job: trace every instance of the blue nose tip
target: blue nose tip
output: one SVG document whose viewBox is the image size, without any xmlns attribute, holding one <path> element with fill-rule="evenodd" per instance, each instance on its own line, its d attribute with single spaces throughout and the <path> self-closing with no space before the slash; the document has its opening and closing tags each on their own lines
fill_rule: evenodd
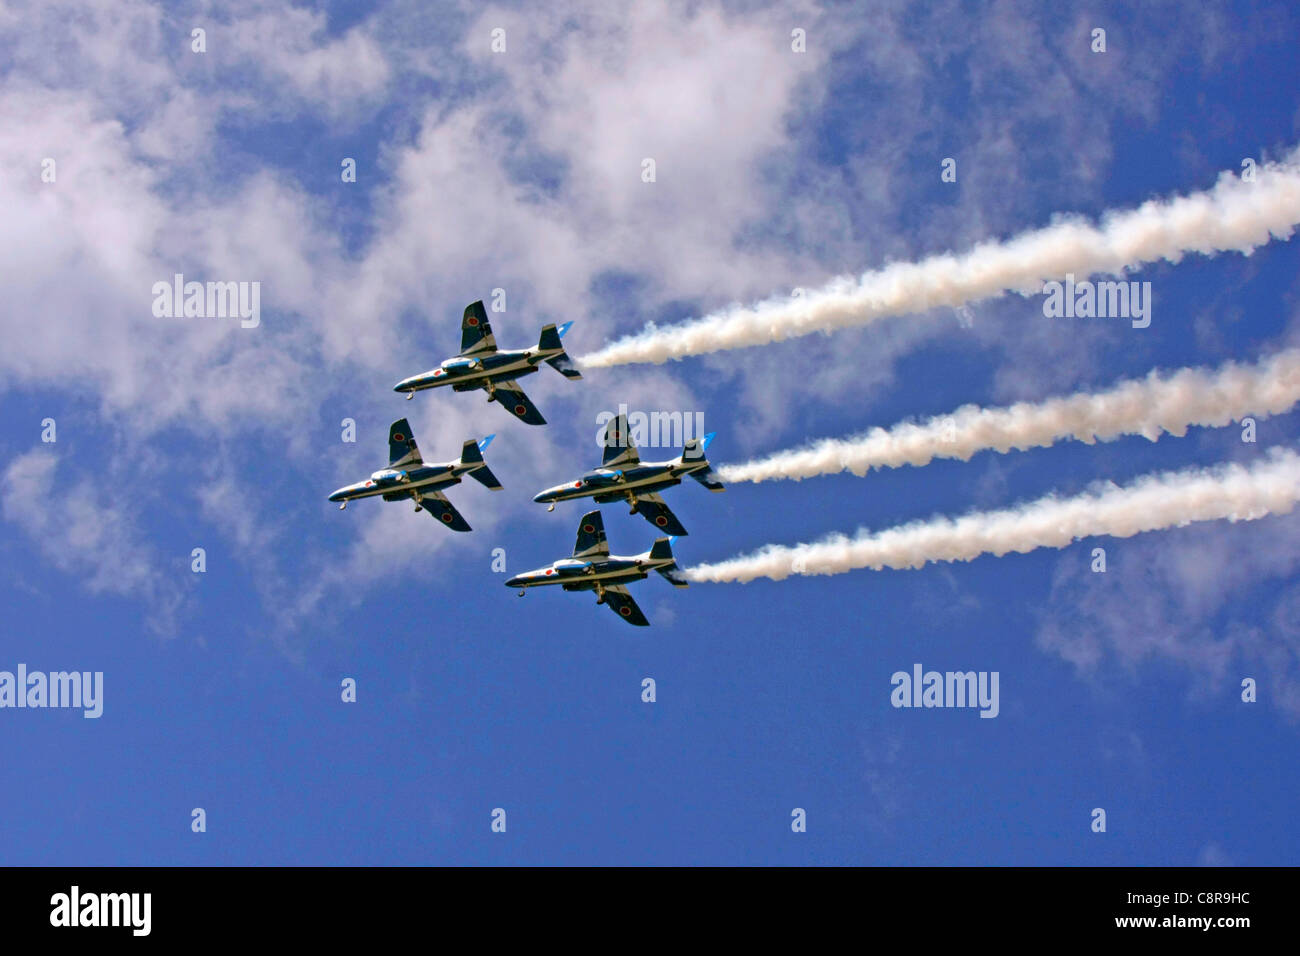
<svg viewBox="0 0 1300 956">
<path fill-rule="evenodd" d="M 504 582 L 504 585 L 508 587 L 517 587 L 521 585 L 522 579 L 518 577 L 513 577 Z"/>
</svg>

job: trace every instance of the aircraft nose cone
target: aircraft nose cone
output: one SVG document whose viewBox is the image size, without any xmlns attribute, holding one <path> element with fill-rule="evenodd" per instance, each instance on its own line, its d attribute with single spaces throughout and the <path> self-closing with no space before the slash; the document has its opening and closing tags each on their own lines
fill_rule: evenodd
<svg viewBox="0 0 1300 956">
<path fill-rule="evenodd" d="M 522 578 L 517 576 L 511 578 L 504 582 L 504 585 L 508 587 L 519 587 L 522 583 Z"/>
<path fill-rule="evenodd" d="M 347 489 L 346 488 L 340 489 L 330 494 L 328 500 L 332 502 L 340 501 L 345 497 Z"/>
<path fill-rule="evenodd" d="M 393 387 L 394 392 L 401 392 L 408 391 L 410 388 L 409 380 L 402 380 Z"/>
<path fill-rule="evenodd" d="M 533 501 L 537 503 L 543 503 L 551 500 L 552 492 L 548 490 L 539 493 L 533 497 Z"/>
</svg>

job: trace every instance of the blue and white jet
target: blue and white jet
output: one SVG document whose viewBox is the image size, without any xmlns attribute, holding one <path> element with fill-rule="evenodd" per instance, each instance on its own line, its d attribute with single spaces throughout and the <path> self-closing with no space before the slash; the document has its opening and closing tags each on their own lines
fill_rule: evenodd
<svg viewBox="0 0 1300 956">
<path fill-rule="evenodd" d="M 405 392 L 409 401 L 416 391 L 450 385 L 455 392 L 486 389 L 489 402 L 496 401 L 526 424 L 543 425 L 547 422 L 515 380 L 538 370 L 538 363 L 545 362 L 569 379 L 581 379 L 581 373 L 560 342 L 572 323 L 568 321 L 558 328 L 551 323 L 542 328 L 538 347 L 531 349 L 498 351 L 484 306 L 480 299 L 466 307 L 462 321 L 462 348 L 459 355 L 443 361 L 439 367 L 401 381 L 393 389 L 398 392 Z"/>
<path fill-rule="evenodd" d="M 689 475 L 711 491 L 720 492 L 725 490 L 704 454 L 715 433 L 687 441 L 681 456 L 670 461 L 655 463 L 642 463 L 630 435 L 625 415 L 620 414 L 606 424 L 602 466 L 578 479 L 546 489 L 534 497 L 534 502 L 550 504 L 548 510 L 553 510 L 556 502 L 589 497 L 599 504 L 627 500 L 631 513 L 640 514 L 658 528 L 676 537 L 688 533 L 657 492 L 681 483 L 683 477 Z"/>
<path fill-rule="evenodd" d="M 572 557 L 559 560 L 548 566 L 520 574 L 506 581 L 505 586 L 519 588 L 520 597 L 526 594 L 526 588 L 559 584 L 565 591 L 595 591 L 598 604 L 606 604 L 621 618 L 636 626 L 648 626 L 648 621 L 627 590 L 626 584 L 646 578 L 650 571 L 656 571 L 676 587 L 688 587 L 688 582 L 678 569 L 671 548 L 671 538 L 658 538 L 649 551 L 639 555 L 622 557 L 610 555 L 600 511 L 590 511 L 580 521 Z"/>
<path fill-rule="evenodd" d="M 369 479 L 338 489 L 329 496 L 329 500 L 339 502 L 342 511 L 350 500 L 378 496 L 387 501 L 413 499 L 415 512 L 425 511 L 452 530 L 467 532 L 472 528 L 442 493 L 442 489 L 460 484 L 463 475 L 469 475 L 491 490 L 501 490 L 502 486 L 486 464 L 482 454 L 495 436 L 490 435 L 479 441 L 465 441 L 460 460 L 438 464 L 424 463 L 407 420 L 403 418 L 391 424 L 389 438 L 390 460 L 388 468 L 373 473 Z"/>
</svg>

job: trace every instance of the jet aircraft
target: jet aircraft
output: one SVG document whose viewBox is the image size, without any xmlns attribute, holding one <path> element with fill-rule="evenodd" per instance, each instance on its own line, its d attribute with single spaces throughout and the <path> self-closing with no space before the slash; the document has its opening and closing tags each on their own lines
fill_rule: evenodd
<svg viewBox="0 0 1300 956">
<path fill-rule="evenodd" d="M 539 363 L 544 361 L 569 379 L 581 379 L 581 373 L 562 347 L 561 340 L 572 323 L 566 322 L 558 328 L 551 323 L 542 328 L 538 347 L 531 349 L 502 351 L 497 348 L 482 300 L 466 306 L 462 321 L 462 346 L 460 354 L 443 361 L 439 367 L 402 380 L 393 389 L 398 392 L 405 392 L 409 401 L 416 391 L 449 385 L 457 392 L 482 388 L 486 390 L 489 402 L 496 401 L 526 424 L 543 425 L 547 422 L 515 380 L 537 371 Z"/>
<path fill-rule="evenodd" d="M 501 490 L 502 486 L 486 464 L 482 454 L 495 436 L 491 434 L 480 441 L 465 441 L 460 460 L 439 464 L 424 463 L 407 420 L 403 418 L 391 424 L 389 438 L 390 460 L 388 468 L 373 473 L 369 479 L 338 489 L 329 496 L 329 500 L 340 502 L 339 508 L 343 511 L 348 501 L 360 498 L 380 496 L 386 501 L 411 499 L 415 501 L 415 511 L 425 511 L 453 530 L 467 532 L 471 527 L 442 493 L 443 489 L 459 484 L 466 473 L 491 490 Z"/>
<path fill-rule="evenodd" d="M 676 587 L 687 587 L 688 583 L 677 567 L 672 551 L 670 538 L 662 537 L 656 540 L 649 551 L 638 555 L 623 557 L 610 555 L 600 511 L 592 511 L 584 515 L 579 525 L 572 557 L 559 560 L 548 566 L 520 574 L 506 581 L 506 586 L 519 588 L 521 597 L 529 587 L 559 584 L 565 591 L 596 591 L 598 604 L 606 604 L 623 619 L 637 626 L 648 626 L 648 621 L 627 590 L 626 584 L 646 578 L 651 570 L 657 571 Z"/>
<path fill-rule="evenodd" d="M 726 490 L 711 468 L 704 453 L 716 433 L 686 442 L 682 455 L 674 460 L 657 463 L 642 463 L 630 436 L 625 415 L 619 414 L 606 425 L 602 466 L 576 480 L 547 489 L 534 496 L 534 502 L 549 504 L 552 511 L 556 502 L 587 497 L 600 504 L 621 500 L 629 502 L 631 513 L 638 513 L 657 527 L 674 536 L 682 536 L 688 533 L 657 492 L 679 484 L 684 476 L 689 475 L 714 492 Z"/>
</svg>

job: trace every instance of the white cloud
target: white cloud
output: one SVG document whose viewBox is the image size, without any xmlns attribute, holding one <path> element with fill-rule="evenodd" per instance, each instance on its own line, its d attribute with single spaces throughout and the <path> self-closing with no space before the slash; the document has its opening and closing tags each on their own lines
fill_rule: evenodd
<svg viewBox="0 0 1300 956">
<path fill-rule="evenodd" d="M 1294 513 L 1247 524 L 1207 526 L 1168 532 L 1160 536 L 1107 543 L 1107 572 L 1091 573 L 1088 552 L 1082 549 L 1058 562 L 1050 600 L 1037 634 L 1038 646 L 1070 663 L 1084 676 L 1101 675 L 1115 665 L 1135 678 L 1141 665 L 1159 661 L 1183 669 L 1192 680 L 1192 690 L 1199 696 L 1229 694 L 1235 702 L 1242 677 L 1255 676 L 1259 685 L 1261 706 L 1276 706 L 1293 719 L 1300 719 L 1300 586 L 1285 582 L 1300 569 L 1300 516 Z"/>
<path fill-rule="evenodd" d="M 5 470 L 0 505 L 5 520 L 21 528 L 43 559 L 64 573 L 76 576 L 90 593 L 105 593 L 143 599 L 148 609 L 150 625 L 159 632 L 169 637 L 181 598 L 178 583 L 163 572 L 154 549 L 144 541 L 128 515 L 114 505 L 93 481 L 70 479 L 54 452 L 46 448 L 39 448 L 13 459 Z M 173 568 L 177 577 L 189 568 L 178 558 Z"/>
</svg>

